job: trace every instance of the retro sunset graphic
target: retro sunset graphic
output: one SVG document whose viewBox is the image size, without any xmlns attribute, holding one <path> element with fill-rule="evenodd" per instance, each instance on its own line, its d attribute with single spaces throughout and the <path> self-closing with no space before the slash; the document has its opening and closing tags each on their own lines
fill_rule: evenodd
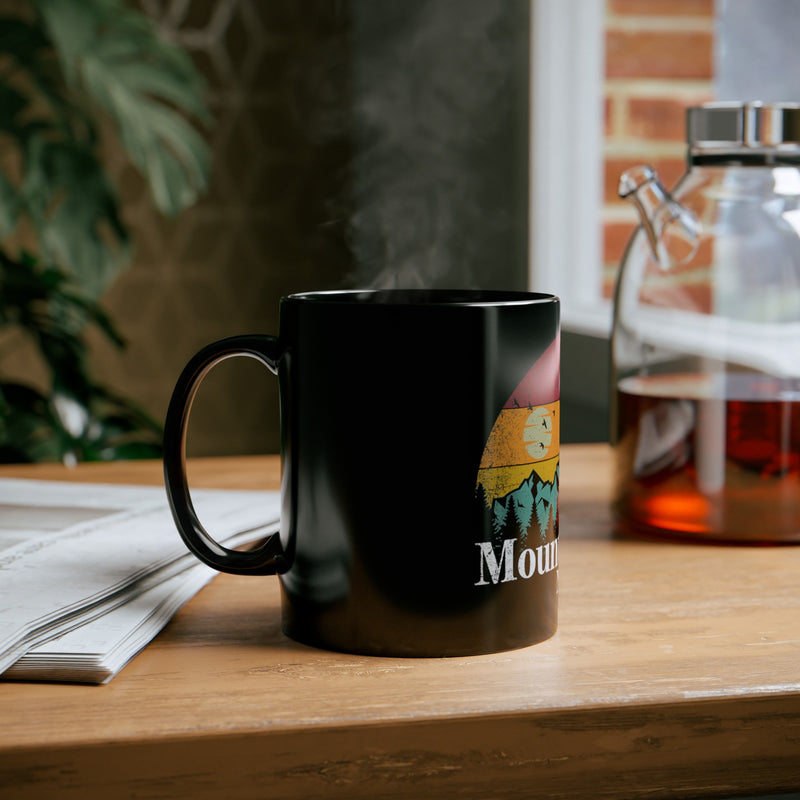
<svg viewBox="0 0 800 800">
<path fill-rule="evenodd" d="M 559 423 L 559 340 L 555 339 L 530 369 L 500 410 L 484 447 L 476 482 L 476 493 L 491 515 L 493 532 L 499 537 L 518 536 L 523 542 L 533 531 L 541 541 L 549 541 L 558 535 Z"/>
</svg>

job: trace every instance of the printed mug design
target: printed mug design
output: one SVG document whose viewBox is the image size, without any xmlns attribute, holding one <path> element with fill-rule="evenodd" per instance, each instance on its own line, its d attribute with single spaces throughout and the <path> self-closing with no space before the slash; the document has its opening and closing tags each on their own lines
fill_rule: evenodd
<svg viewBox="0 0 800 800">
<path fill-rule="evenodd" d="M 503 582 L 545 573 L 557 567 L 559 454 L 559 341 L 557 338 L 530 369 L 501 409 L 484 447 L 476 482 L 476 494 L 490 516 L 494 542 L 476 543 L 480 550 L 480 576 L 475 585 Z"/>
</svg>

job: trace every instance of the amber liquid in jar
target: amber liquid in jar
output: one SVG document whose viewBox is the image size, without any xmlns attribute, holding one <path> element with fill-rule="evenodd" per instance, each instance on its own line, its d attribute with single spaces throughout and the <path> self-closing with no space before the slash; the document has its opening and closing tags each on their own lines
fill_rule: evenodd
<svg viewBox="0 0 800 800">
<path fill-rule="evenodd" d="M 732 373 L 715 375 L 683 374 L 625 378 L 618 385 L 616 510 L 623 529 L 638 534 L 738 542 L 800 542 L 800 381 L 775 379 L 748 373 Z"/>
</svg>

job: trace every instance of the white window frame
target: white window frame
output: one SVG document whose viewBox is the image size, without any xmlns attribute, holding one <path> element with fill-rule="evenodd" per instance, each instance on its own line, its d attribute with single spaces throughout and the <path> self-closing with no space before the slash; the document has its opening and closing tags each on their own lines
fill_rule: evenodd
<svg viewBox="0 0 800 800">
<path fill-rule="evenodd" d="M 531 86 L 529 212 L 529 288 L 558 295 L 561 299 L 562 329 L 592 336 L 609 337 L 611 324 L 611 303 L 602 297 L 602 240 L 601 231 L 603 112 L 603 96 L 605 65 L 604 38 L 605 0 L 531 0 Z"/>
</svg>

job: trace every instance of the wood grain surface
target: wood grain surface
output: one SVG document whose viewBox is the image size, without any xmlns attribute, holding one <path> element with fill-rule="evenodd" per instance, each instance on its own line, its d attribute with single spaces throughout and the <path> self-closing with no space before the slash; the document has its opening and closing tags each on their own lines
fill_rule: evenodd
<svg viewBox="0 0 800 800">
<path fill-rule="evenodd" d="M 220 575 L 178 614 L 162 634 L 107 686 L 0 683 L 0 797 L 66 798 L 118 797 L 245 798 L 429 797 L 694 798 L 777 793 L 800 789 L 800 547 L 731 547 L 645 542 L 615 538 L 608 503 L 611 462 L 607 446 L 569 446 L 562 449 L 559 633 L 544 644 L 498 655 L 445 659 L 371 658 L 321 651 L 289 641 L 281 634 L 278 580 Z M 192 463 L 192 485 L 251 488 L 277 488 L 279 467 L 276 457 L 202 460 Z M 99 481 L 159 483 L 160 465 L 142 463 L 78 467 L 1 468 L 2 474 Z"/>
</svg>

